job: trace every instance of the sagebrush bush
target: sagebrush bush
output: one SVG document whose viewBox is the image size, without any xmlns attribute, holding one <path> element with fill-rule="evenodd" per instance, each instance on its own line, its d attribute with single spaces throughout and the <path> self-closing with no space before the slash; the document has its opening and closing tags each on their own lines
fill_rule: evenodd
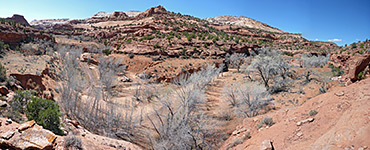
<svg viewBox="0 0 370 150">
<path fill-rule="evenodd" d="M 310 110 L 309 115 L 312 116 L 316 115 L 318 112 L 315 110 Z"/>
<path fill-rule="evenodd" d="M 269 126 L 271 126 L 276 123 L 272 120 L 274 119 L 270 117 L 266 117 L 260 121 L 258 125 L 257 123 L 257 128 L 259 129 L 260 128 L 264 125 Z"/>
<path fill-rule="evenodd" d="M 34 120 L 37 122 L 36 123 L 53 132 L 60 135 L 62 134 L 62 132 L 59 127 L 60 127 L 60 115 L 59 106 L 54 102 L 50 100 L 46 100 L 41 98 L 33 97 L 31 101 L 27 104 L 26 111 L 26 115 L 29 121 L 30 120 Z"/>
<path fill-rule="evenodd" d="M 82 140 L 78 137 L 71 135 L 73 136 L 69 136 L 65 137 L 64 142 L 64 147 L 69 150 L 73 150 L 77 149 L 78 150 L 82 150 Z"/>
</svg>

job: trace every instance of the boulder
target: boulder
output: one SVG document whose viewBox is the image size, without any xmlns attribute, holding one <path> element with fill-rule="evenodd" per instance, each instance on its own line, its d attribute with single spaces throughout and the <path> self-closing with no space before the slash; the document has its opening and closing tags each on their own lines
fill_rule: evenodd
<svg viewBox="0 0 370 150">
<path fill-rule="evenodd" d="M 351 59 L 348 66 L 350 68 L 348 73 L 348 77 L 351 81 L 355 81 L 358 80 L 358 74 L 361 72 L 369 65 L 370 61 L 370 54 L 366 54 L 368 55 L 357 55 L 351 58 Z"/>
<path fill-rule="evenodd" d="M 56 138 L 56 135 L 50 131 L 42 128 L 42 127 L 38 125 L 33 121 L 29 121 L 21 125 L 18 130 L 19 131 L 9 131 L 1 135 L 0 144 L 3 147 L 8 147 L 11 149 L 52 149 L 53 147 L 54 142 Z"/>
<path fill-rule="evenodd" d="M 117 79 L 121 82 L 131 82 L 133 81 L 129 78 L 125 76 L 121 76 L 123 77 L 120 77 Z"/>
<path fill-rule="evenodd" d="M 7 102 L 3 101 L 0 100 L 0 107 L 4 108 L 5 107 L 9 106 Z"/>
<path fill-rule="evenodd" d="M 12 123 L 12 118 L 11 120 L 10 118 L 6 120 L 5 125 L 13 124 Z"/>
<path fill-rule="evenodd" d="M 12 136 L 16 133 L 12 131 L 8 131 L 0 135 L 0 137 L 6 140 L 8 140 L 12 137 L 14 137 Z"/>
<path fill-rule="evenodd" d="M 300 121 L 295 124 L 298 126 L 302 126 L 300 125 L 307 123 L 315 121 L 314 120 L 314 118 L 307 118 L 309 119 L 305 119 Z"/>
<path fill-rule="evenodd" d="M 34 120 L 30 120 L 32 121 L 29 121 L 20 125 L 18 128 L 19 133 L 20 132 L 33 126 L 33 124 L 34 126 L 36 122 Z"/>
<path fill-rule="evenodd" d="M 70 123 L 77 128 L 79 127 L 80 123 L 79 122 L 75 120 L 71 120 Z"/>
<path fill-rule="evenodd" d="M 95 56 L 95 55 L 88 53 L 83 53 L 82 55 L 81 53 L 80 60 L 82 62 L 86 62 L 91 63 L 95 65 L 98 65 L 99 63 L 96 57 Z"/>
<path fill-rule="evenodd" d="M 260 150 L 274 150 L 273 144 L 271 143 L 273 143 L 272 140 L 264 140 L 261 145 L 261 146 Z"/>
<path fill-rule="evenodd" d="M 8 93 L 9 95 L 9 91 L 8 88 L 4 86 L 0 86 L 0 91 L 1 95 L 6 96 Z"/>
</svg>

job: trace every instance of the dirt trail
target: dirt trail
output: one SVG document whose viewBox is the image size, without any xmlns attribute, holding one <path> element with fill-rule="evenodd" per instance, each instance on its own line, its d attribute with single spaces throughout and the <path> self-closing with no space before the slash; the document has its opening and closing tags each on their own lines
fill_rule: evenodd
<svg viewBox="0 0 370 150">
<path fill-rule="evenodd" d="M 224 73 L 221 73 L 219 77 L 213 80 L 213 82 L 211 82 L 206 92 L 207 100 L 207 107 L 209 112 L 211 113 L 215 113 L 217 109 L 218 107 L 219 109 L 220 105 L 224 103 L 223 100 L 223 96 L 222 91 L 225 84 L 225 79 L 230 76 L 228 71 Z"/>
</svg>

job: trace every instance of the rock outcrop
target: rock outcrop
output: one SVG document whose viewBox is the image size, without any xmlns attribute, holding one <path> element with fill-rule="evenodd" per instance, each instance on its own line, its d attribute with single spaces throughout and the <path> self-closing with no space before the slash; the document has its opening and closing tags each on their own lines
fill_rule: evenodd
<svg viewBox="0 0 370 150">
<path fill-rule="evenodd" d="M 159 5 L 159 6 L 151 8 L 136 16 L 136 17 L 134 18 L 139 19 L 152 16 L 154 14 L 162 14 L 167 13 L 167 11 L 163 6 Z"/>
<path fill-rule="evenodd" d="M 350 61 L 347 63 L 349 63 L 348 65 L 349 69 L 347 77 L 348 75 L 348 77 L 351 81 L 355 81 L 359 79 L 358 74 L 363 71 L 367 66 L 368 68 L 370 61 L 370 54 L 365 54 L 367 55 L 359 55 L 352 57 Z"/>
<path fill-rule="evenodd" d="M 50 131 L 42 128 L 42 127 L 38 125 L 33 120 L 27 122 L 23 124 L 18 127 L 18 130 L 12 131 L 8 131 L 0 135 L 0 147 L 14 149 L 51 149 L 53 148 L 53 144 L 56 138 L 56 135 Z"/>
<path fill-rule="evenodd" d="M 34 90 L 38 92 L 39 93 L 41 93 L 46 89 L 43 83 L 42 82 L 42 75 L 24 74 L 11 74 L 9 75 L 15 78 L 15 79 L 19 81 L 23 89 L 28 90 Z"/>
<path fill-rule="evenodd" d="M 288 33 L 285 31 L 280 30 L 276 28 L 275 28 L 263 23 L 247 17 L 242 16 L 238 17 L 234 16 L 217 16 L 219 17 L 208 18 L 204 19 L 212 23 L 217 24 L 228 25 L 232 25 L 244 27 L 253 28 L 267 31 L 271 32 L 282 33 Z"/>
<path fill-rule="evenodd" d="M 25 20 L 24 16 L 17 14 L 15 14 L 11 17 L 5 18 L 8 20 L 12 20 L 18 23 L 23 24 L 27 26 L 31 26 L 30 25 L 26 19 Z"/>
</svg>

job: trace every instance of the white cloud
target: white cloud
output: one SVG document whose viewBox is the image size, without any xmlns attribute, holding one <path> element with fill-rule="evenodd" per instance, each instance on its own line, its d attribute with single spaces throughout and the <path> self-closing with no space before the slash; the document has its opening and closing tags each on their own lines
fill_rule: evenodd
<svg viewBox="0 0 370 150">
<path fill-rule="evenodd" d="M 339 42 L 343 40 L 341 39 L 330 39 L 327 41 L 332 42 Z"/>
<path fill-rule="evenodd" d="M 315 41 L 318 41 L 318 38 L 316 38 Z"/>
</svg>

